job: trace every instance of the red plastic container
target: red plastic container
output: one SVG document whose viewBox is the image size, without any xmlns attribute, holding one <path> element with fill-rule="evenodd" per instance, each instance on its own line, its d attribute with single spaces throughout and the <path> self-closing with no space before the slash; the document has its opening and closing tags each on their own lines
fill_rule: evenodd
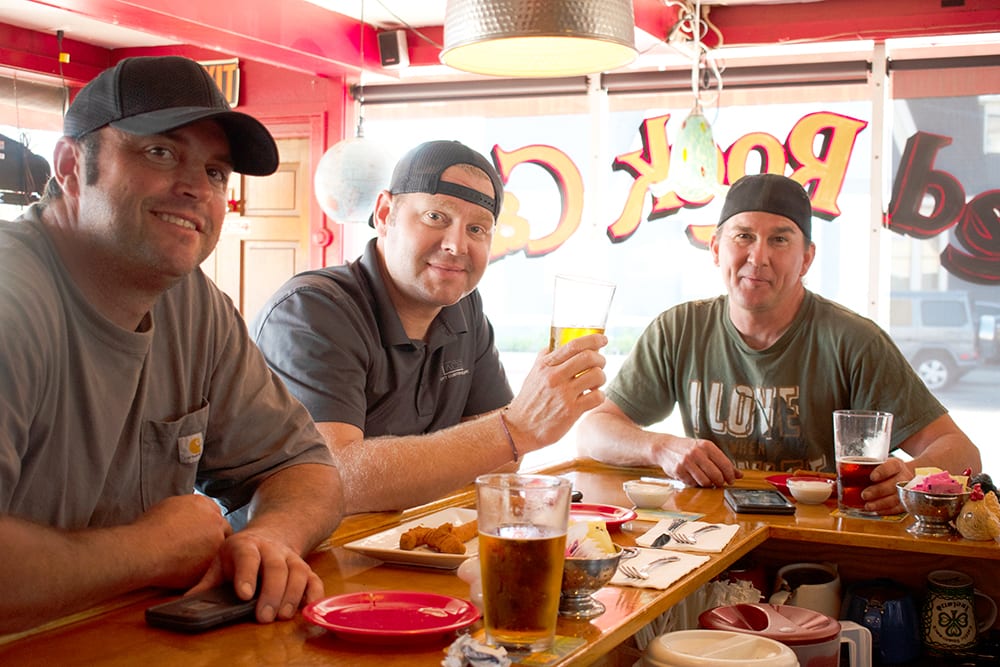
<svg viewBox="0 0 1000 667">
<path fill-rule="evenodd" d="M 732 631 L 754 634 L 778 641 L 792 649 L 802 667 L 838 667 L 840 656 L 840 643 L 841 625 L 839 621 L 813 610 L 787 605 L 777 605 L 759 603 L 724 606 L 705 611 L 699 617 L 700 628 Z"/>
</svg>

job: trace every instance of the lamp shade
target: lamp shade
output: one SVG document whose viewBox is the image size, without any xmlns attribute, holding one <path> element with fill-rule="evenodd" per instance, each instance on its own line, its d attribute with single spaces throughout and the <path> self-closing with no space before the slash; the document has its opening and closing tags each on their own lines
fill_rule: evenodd
<svg viewBox="0 0 1000 667">
<path fill-rule="evenodd" d="M 652 194 L 659 196 L 672 191 L 680 198 L 690 203 L 699 203 L 704 202 L 716 195 L 724 194 L 726 190 L 718 180 L 720 163 L 710 123 L 697 105 L 683 122 L 681 128 L 671 149 L 670 163 L 667 179 L 651 187 Z"/>
<path fill-rule="evenodd" d="M 612 70 L 631 62 L 638 55 L 634 43 L 634 14 L 631 0 L 448 0 L 445 17 L 444 44 L 440 59 L 445 65 L 468 72 L 500 76 L 525 77 L 550 77 L 583 75 Z"/>
</svg>

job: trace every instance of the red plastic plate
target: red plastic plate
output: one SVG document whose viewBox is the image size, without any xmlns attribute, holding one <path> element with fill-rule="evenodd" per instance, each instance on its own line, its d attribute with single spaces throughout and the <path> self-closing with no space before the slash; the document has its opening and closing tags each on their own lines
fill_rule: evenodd
<svg viewBox="0 0 1000 667">
<path fill-rule="evenodd" d="M 422 592 L 385 590 L 361 593 L 342 594 L 319 600 L 306 606 L 302 612 L 305 619 L 346 639 L 361 641 L 401 641 L 445 635 L 468 626 L 480 618 L 479 611 L 470 602 L 450 596 Z"/>
</svg>

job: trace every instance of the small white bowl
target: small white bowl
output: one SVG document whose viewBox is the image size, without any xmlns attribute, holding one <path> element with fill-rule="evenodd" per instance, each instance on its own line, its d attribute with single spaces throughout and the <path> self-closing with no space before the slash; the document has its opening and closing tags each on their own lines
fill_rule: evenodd
<svg viewBox="0 0 1000 667">
<path fill-rule="evenodd" d="M 657 509 L 661 507 L 673 492 L 674 488 L 670 486 L 637 480 L 630 480 L 623 483 L 623 489 L 630 500 L 637 508 L 646 509 Z"/>
<path fill-rule="evenodd" d="M 801 478 L 789 477 L 786 482 L 791 495 L 798 501 L 804 504 L 820 504 L 826 501 L 832 494 L 835 483 L 834 481 L 815 478 Z"/>
</svg>

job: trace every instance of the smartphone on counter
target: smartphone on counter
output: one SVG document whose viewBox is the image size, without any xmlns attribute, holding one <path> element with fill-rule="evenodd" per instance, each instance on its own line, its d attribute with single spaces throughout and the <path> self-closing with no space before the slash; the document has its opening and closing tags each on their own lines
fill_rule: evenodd
<svg viewBox="0 0 1000 667">
<path fill-rule="evenodd" d="M 197 633 L 226 624 L 253 618 L 257 599 L 244 601 L 237 596 L 230 583 L 224 586 L 149 607 L 145 612 L 146 623 L 152 626 L 182 632 Z"/>
<path fill-rule="evenodd" d="M 776 489 L 748 489 L 727 487 L 724 491 L 724 498 L 726 503 L 734 512 L 741 513 L 772 514 L 795 514 L 795 506 Z"/>
</svg>

